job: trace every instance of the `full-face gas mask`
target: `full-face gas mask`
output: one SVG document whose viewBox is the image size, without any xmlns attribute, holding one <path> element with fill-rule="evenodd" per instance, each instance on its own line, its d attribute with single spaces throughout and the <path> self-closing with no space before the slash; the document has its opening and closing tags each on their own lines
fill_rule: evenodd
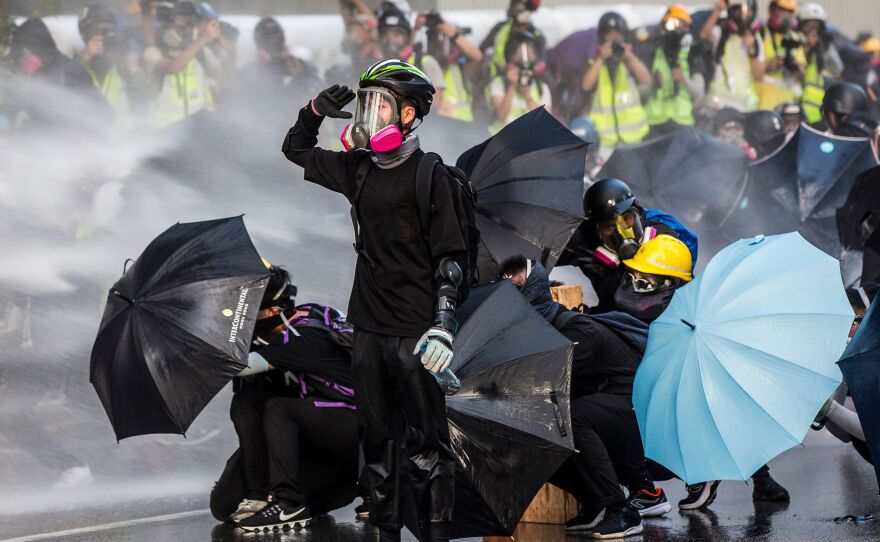
<svg viewBox="0 0 880 542">
<path fill-rule="evenodd" d="M 651 227 L 646 228 L 642 225 L 640 215 L 634 207 L 616 217 L 616 227 L 610 233 L 597 226 L 599 236 L 603 245 L 595 250 L 596 257 L 610 267 L 617 267 L 621 261 L 633 258 L 642 244 L 656 236 L 656 230 Z"/>
<path fill-rule="evenodd" d="M 358 148 L 371 150 L 377 153 L 388 152 L 398 148 L 402 144 L 403 138 L 402 126 L 400 124 L 400 111 L 397 97 L 387 89 L 380 87 L 368 87 L 358 90 L 356 112 L 353 124 L 346 125 L 340 138 L 346 150 L 350 150 Z"/>
</svg>

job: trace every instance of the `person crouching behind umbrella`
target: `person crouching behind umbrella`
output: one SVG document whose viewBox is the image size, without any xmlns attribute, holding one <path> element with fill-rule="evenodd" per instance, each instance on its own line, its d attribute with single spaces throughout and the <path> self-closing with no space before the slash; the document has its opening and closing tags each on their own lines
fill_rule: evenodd
<svg viewBox="0 0 880 542">
<path fill-rule="evenodd" d="M 288 272 L 280 267 L 270 266 L 271 277 L 263 298 L 253 338 L 249 366 L 236 379 L 230 412 L 240 445 L 211 494 L 211 512 L 221 521 L 231 520 L 247 531 L 264 532 L 305 527 L 310 523 L 313 513 L 323 513 L 347 505 L 358 495 L 358 435 L 351 376 L 351 353 L 339 335 L 353 332 L 340 314 L 332 308 L 311 304 L 296 306 L 294 299 L 297 291 Z"/>
<path fill-rule="evenodd" d="M 625 268 L 623 279 L 614 296 L 616 307 L 647 323 L 651 323 L 659 317 L 670 303 L 676 290 L 692 280 L 692 259 L 688 247 L 681 241 L 671 236 L 661 234 L 641 246 L 633 258 L 623 261 Z M 770 476 L 769 468 L 766 464 L 753 474 L 753 500 L 781 502 L 789 501 L 788 491 Z M 688 496 L 679 502 L 679 508 L 683 510 L 704 509 L 714 501 L 720 480 L 697 483 L 687 486 Z"/>
<path fill-rule="evenodd" d="M 613 312 L 595 316 L 568 311 L 552 299 L 549 279 L 544 266 L 516 255 L 501 264 L 501 278 L 509 279 L 536 310 L 574 345 L 571 376 L 571 410 L 573 441 L 578 451 L 551 477 L 550 482 L 575 496 L 581 511 L 565 525 L 568 531 L 591 532 L 594 538 L 621 538 L 642 532 L 641 517 L 660 516 L 672 509 L 661 488 L 655 488 L 648 472 L 638 425 L 631 401 L 634 375 L 644 352 L 647 325 L 627 315 Z M 621 482 L 630 488 L 629 499 L 621 489 Z"/>
</svg>

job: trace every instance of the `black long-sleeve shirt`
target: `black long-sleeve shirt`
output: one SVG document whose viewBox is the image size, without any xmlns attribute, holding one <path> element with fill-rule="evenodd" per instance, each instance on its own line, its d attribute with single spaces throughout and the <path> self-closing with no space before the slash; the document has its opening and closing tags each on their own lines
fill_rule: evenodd
<svg viewBox="0 0 880 542">
<path fill-rule="evenodd" d="M 415 194 L 415 178 L 419 161 L 424 154 L 420 149 L 401 164 L 391 169 L 382 169 L 374 164 L 369 170 L 358 199 L 358 214 L 364 252 L 369 256 L 369 260 L 362 255 L 358 257 L 354 282 L 349 303 L 348 320 L 357 327 L 374 333 L 404 337 L 420 337 L 432 324 L 437 302 L 434 278 L 438 263 L 443 257 L 462 258 L 465 248 L 452 199 L 449 180 L 443 168 L 436 168 L 431 191 L 431 216 L 427 244 L 421 232 Z M 305 169 L 305 179 L 342 194 L 352 203 L 355 196 L 355 174 L 360 161 L 372 159 L 366 151 L 337 152 L 316 148 L 318 131 L 323 118 L 313 113 L 309 105 L 300 110 L 297 122 L 289 131 L 281 149 L 288 159 Z"/>
</svg>

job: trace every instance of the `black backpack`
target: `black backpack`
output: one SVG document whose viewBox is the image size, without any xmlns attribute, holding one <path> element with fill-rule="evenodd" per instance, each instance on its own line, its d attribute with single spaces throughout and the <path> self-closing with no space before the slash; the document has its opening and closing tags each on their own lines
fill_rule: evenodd
<svg viewBox="0 0 880 542">
<path fill-rule="evenodd" d="M 297 318 L 290 323 L 294 327 L 310 327 L 320 329 L 329 333 L 331 340 L 336 344 L 351 353 L 353 349 L 353 341 L 354 329 L 342 313 L 330 307 L 314 303 L 296 306 L 298 310 L 308 311 L 308 316 Z"/>
<path fill-rule="evenodd" d="M 435 153 L 425 153 L 418 164 L 415 191 L 421 232 L 423 238 L 427 243 L 430 223 L 431 207 L 430 197 L 435 167 L 439 165 L 445 168 L 449 178 L 452 197 L 462 237 L 465 243 L 466 251 L 460 263 L 464 275 L 459 291 L 459 305 L 466 300 L 471 286 L 477 284 L 478 280 L 477 266 L 480 240 L 480 234 L 476 224 L 475 211 L 477 199 L 477 194 L 467 174 L 459 168 L 444 164 L 441 157 Z M 360 192 L 372 162 L 368 156 L 357 167 L 355 182 L 355 191 L 351 211 L 351 216 L 355 234 L 355 250 L 369 261 L 369 257 L 364 253 L 357 215 L 357 204 Z"/>
</svg>

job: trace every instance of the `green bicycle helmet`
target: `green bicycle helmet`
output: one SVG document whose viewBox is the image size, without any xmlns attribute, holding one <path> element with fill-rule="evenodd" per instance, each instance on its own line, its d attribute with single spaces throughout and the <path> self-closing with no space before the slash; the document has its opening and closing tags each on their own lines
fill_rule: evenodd
<svg viewBox="0 0 880 542">
<path fill-rule="evenodd" d="M 372 87 L 384 87 L 400 98 L 405 98 L 413 101 L 416 109 L 416 118 L 421 119 L 429 113 L 432 104 L 435 88 L 426 74 L 418 68 L 408 63 L 395 59 L 390 59 L 376 62 L 360 75 L 359 88 Z"/>
</svg>

